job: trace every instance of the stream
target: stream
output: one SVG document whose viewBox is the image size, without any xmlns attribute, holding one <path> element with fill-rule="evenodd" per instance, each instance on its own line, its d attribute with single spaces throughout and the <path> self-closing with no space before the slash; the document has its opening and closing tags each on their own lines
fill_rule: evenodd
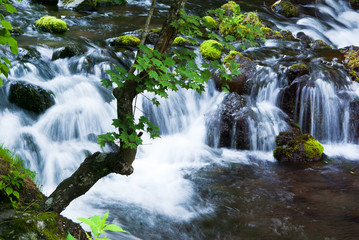
<svg viewBox="0 0 359 240">
<path fill-rule="evenodd" d="M 325 54 L 301 52 L 300 43 L 281 40 L 268 40 L 260 48 L 249 48 L 243 52 L 257 61 L 257 70 L 248 107 L 254 114 L 249 120 L 249 150 L 218 148 L 217 134 L 208 139 L 209 126 L 218 127 L 218 112 L 227 94 L 217 91 L 211 80 L 201 96 L 190 90 L 170 91 L 168 99 L 160 99 L 161 107 L 155 107 L 148 99 L 152 95 L 146 94 L 138 98 L 136 116 L 144 114 L 161 129 L 161 138 L 153 140 L 144 133 L 144 144 L 139 148 L 132 175 L 128 177 L 112 174 L 102 179 L 85 195 L 73 201 L 62 214 L 75 221 L 80 217 L 89 217 L 110 212 L 109 220 L 131 233 L 107 233 L 111 239 L 319 239 L 327 240 L 359 239 L 359 142 L 350 126 L 350 101 L 359 97 L 359 83 L 351 83 L 349 75 L 337 68 L 336 59 L 326 60 Z M 24 33 L 16 38 L 21 49 L 19 56 L 8 55 L 12 62 L 9 77 L 0 89 L 0 142 L 23 158 L 29 168 L 37 172 L 42 191 L 48 196 L 61 181 L 72 174 L 89 153 L 112 150 L 109 146 L 101 149 L 96 140 L 96 135 L 114 130 L 111 123 L 116 114 L 116 103 L 111 91 L 101 86 L 100 80 L 106 76 L 105 72 L 113 64 L 126 65 L 133 56 L 131 51 L 114 52 L 106 40 L 142 28 L 151 1 L 129 0 L 127 6 L 103 8 L 97 12 L 77 12 L 61 8 L 46 6 L 25 1 L 14 3 L 19 12 L 9 18 L 13 25 L 22 29 Z M 352 10 L 345 0 L 322 0 L 316 5 L 300 5 L 301 16 L 289 19 L 272 14 L 269 7 L 273 2 L 255 0 L 240 2 L 242 11 L 257 11 L 265 24 L 292 31 L 294 35 L 301 31 L 315 39 L 321 39 L 336 48 L 359 44 L 359 12 Z M 306 62 L 311 71 L 310 78 L 314 86 L 302 88 L 297 94 L 295 119 L 305 132 L 310 133 L 323 143 L 328 159 L 325 164 L 295 167 L 278 164 L 272 153 L 278 133 L 287 129 L 286 114 L 279 109 L 281 91 L 285 86 L 284 71 L 299 60 Z M 8 101 L 9 85 L 16 80 L 38 85 L 54 93 L 56 104 L 41 115 L 23 110 Z M 61 35 L 39 32 L 32 26 L 42 15 L 51 15 L 63 18 L 67 22 L 69 31 Z M 207 10 L 218 8 L 227 1 L 216 0 L 189 0 L 186 6 L 189 12 L 204 16 Z M 70 58 L 52 60 L 53 52 L 67 44 L 78 44 L 86 49 L 84 54 Z M 160 27 L 171 1 L 159 1 L 150 28 Z"/>
</svg>

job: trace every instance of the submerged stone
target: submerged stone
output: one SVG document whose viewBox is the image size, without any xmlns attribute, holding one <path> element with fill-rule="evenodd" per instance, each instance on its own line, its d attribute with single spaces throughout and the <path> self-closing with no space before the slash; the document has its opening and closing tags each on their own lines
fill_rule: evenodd
<svg viewBox="0 0 359 240">
<path fill-rule="evenodd" d="M 55 50 L 52 56 L 52 60 L 54 60 L 62 58 L 69 58 L 74 56 L 78 56 L 84 54 L 85 51 L 84 50 L 82 47 L 74 45 L 70 45 L 72 46 L 68 46 Z"/>
</svg>

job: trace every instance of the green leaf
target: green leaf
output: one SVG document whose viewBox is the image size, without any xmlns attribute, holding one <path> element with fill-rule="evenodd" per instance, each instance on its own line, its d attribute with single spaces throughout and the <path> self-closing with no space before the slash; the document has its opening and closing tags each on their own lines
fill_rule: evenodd
<svg viewBox="0 0 359 240">
<path fill-rule="evenodd" d="M 20 196 L 18 192 L 17 191 L 13 191 L 12 194 L 18 199 L 20 199 Z"/>
<path fill-rule="evenodd" d="M 5 7 L 7 12 L 12 13 L 16 13 L 17 11 L 15 7 L 14 7 L 10 4 L 6 4 Z"/>
<path fill-rule="evenodd" d="M 13 189 L 11 187 L 7 187 L 5 190 L 6 194 L 9 196 L 13 193 Z"/>
<path fill-rule="evenodd" d="M 103 229 L 106 231 L 111 231 L 122 232 L 126 232 L 126 233 L 128 232 L 124 230 L 120 227 L 114 224 L 110 224 L 108 225 Z"/>
<path fill-rule="evenodd" d="M 77 239 L 73 237 L 70 233 L 68 233 L 67 238 L 67 240 L 77 240 Z"/>
</svg>

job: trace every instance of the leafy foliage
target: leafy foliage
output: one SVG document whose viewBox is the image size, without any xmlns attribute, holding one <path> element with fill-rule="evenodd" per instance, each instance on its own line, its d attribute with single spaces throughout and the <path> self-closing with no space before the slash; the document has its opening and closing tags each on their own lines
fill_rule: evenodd
<svg viewBox="0 0 359 240">
<path fill-rule="evenodd" d="M 90 226 L 92 232 L 95 237 L 95 238 L 90 237 L 92 236 L 87 235 L 88 240 L 94 240 L 92 239 L 99 240 L 109 240 L 111 239 L 105 238 L 100 238 L 98 237 L 106 231 L 112 231 L 128 233 L 120 227 L 114 224 L 108 224 L 106 220 L 107 220 L 109 213 L 110 212 L 106 212 L 102 218 L 98 215 L 96 215 L 90 218 L 78 218 L 78 220 Z M 67 237 L 67 240 L 77 240 L 69 233 Z"/>
<path fill-rule="evenodd" d="M 14 38 L 11 37 L 10 32 L 12 28 L 11 24 L 7 21 L 6 21 L 4 17 L 1 13 L 0 15 L 1 26 L 0 29 L 0 44 L 3 45 L 7 45 L 11 48 L 10 49 L 13 54 L 17 54 L 18 53 L 18 49 L 17 42 Z M 0 74 L 3 74 L 7 79 L 9 71 L 9 68 L 11 65 L 10 61 L 5 57 L 0 57 Z M 11 5 L 7 0 L 0 0 L 0 6 L 5 9 L 6 12 L 11 13 L 16 13 L 16 8 Z M 1 86 L 3 82 L 1 76 L 0 79 L 0 86 Z"/>
<path fill-rule="evenodd" d="M 15 209 L 18 204 L 18 200 L 20 199 L 20 195 L 18 191 L 21 188 L 25 186 L 25 179 L 29 178 L 34 181 L 36 173 L 24 167 L 23 161 L 17 156 L 16 157 L 7 149 L 1 146 L 0 147 L 0 159 L 7 162 L 9 166 L 9 170 L 7 174 L 0 175 L 0 191 L 4 192 L 12 204 Z"/>
<path fill-rule="evenodd" d="M 221 74 L 222 84 L 224 87 L 224 91 L 228 91 L 227 81 L 231 79 L 233 75 L 241 74 L 238 70 L 239 64 L 229 58 L 225 64 L 220 63 L 221 50 L 228 52 L 236 49 L 230 42 L 240 39 L 242 48 L 245 48 L 247 43 L 252 46 L 258 44 L 255 39 L 263 37 L 260 28 L 264 25 L 260 21 L 257 15 L 253 13 L 241 14 L 239 4 L 231 5 L 231 12 L 220 8 L 210 13 L 216 16 L 221 21 L 219 32 L 215 30 L 213 21 L 209 21 L 208 17 L 203 19 L 198 16 L 188 15 L 183 9 L 181 12 L 181 19 L 171 24 L 184 36 L 186 36 L 186 40 L 193 45 L 198 45 L 198 38 L 203 38 L 210 39 L 203 43 L 207 48 L 201 47 L 201 53 L 211 48 L 215 51 L 215 57 L 205 57 L 209 61 L 205 61 L 200 64 L 196 63 L 197 54 L 193 51 L 186 48 L 173 48 L 171 53 L 162 53 L 155 49 L 154 50 L 144 45 L 139 45 L 139 53 L 132 66 L 135 71 L 129 71 L 126 69 L 118 66 L 111 70 L 105 71 L 111 78 L 102 80 L 102 85 L 106 87 L 112 87 L 113 82 L 118 89 L 124 88 L 124 83 L 128 81 L 132 81 L 136 83 L 137 88 L 135 93 L 140 94 L 146 92 L 154 93 L 155 97 L 151 99 L 154 105 L 159 106 L 158 97 L 168 98 L 168 90 L 176 91 L 180 88 L 193 90 L 202 93 L 205 89 L 205 85 L 211 76 L 211 69 L 218 69 Z M 121 119 L 113 119 L 113 125 L 119 129 L 119 133 L 113 132 L 99 136 L 99 145 L 104 146 L 106 142 L 119 140 L 123 144 L 125 148 L 129 147 L 135 149 L 138 145 L 142 144 L 142 140 L 140 136 L 137 132 L 145 130 L 150 133 L 151 137 L 158 137 L 158 128 L 149 122 L 147 118 L 141 117 L 138 123 L 135 123 L 135 119 L 131 116 L 127 115 Z M 227 28 L 231 31 L 221 35 L 221 25 L 223 29 Z M 238 27 L 238 21 L 244 23 L 245 32 L 242 27 Z"/>
</svg>

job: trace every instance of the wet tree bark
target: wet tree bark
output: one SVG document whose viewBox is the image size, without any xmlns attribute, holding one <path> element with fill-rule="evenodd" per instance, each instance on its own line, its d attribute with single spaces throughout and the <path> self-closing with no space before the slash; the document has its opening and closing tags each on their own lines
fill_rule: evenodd
<svg viewBox="0 0 359 240">
<path fill-rule="evenodd" d="M 55 190 L 43 203 L 43 207 L 44 211 L 53 211 L 59 213 L 63 211 L 71 202 L 71 201 L 84 194 L 100 179 L 111 173 L 115 173 L 123 175 L 130 175 L 133 171 L 132 164 L 136 156 L 137 149 L 125 148 L 121 142 L 118 152 L 110 153 L 103 153 L 97 152 L 86 158 L 76 171 L 68 178 L 62 181 Z M 173 1 L 167 18 L 162 28 L 159 39 L 155 47 L 159 51 L 163 53 L 168 50 L 177 34 L 177 31 L 171 24 L 179 19 L 180 15 L 180 10 L 183 9 L 187 0 Z M 127 81 L 121 89 L 117 88 L 112 92 L 117 100 L 117 114 L 118 119 L 124 119 L 128 114 L 133 116 L 133 102 L 138 93 L 136 89 L 142 84 L 134 81 Z M 141 78 L 146 78 L 147 74 L 145 73 L 140 73 Z"/>
</svg>

